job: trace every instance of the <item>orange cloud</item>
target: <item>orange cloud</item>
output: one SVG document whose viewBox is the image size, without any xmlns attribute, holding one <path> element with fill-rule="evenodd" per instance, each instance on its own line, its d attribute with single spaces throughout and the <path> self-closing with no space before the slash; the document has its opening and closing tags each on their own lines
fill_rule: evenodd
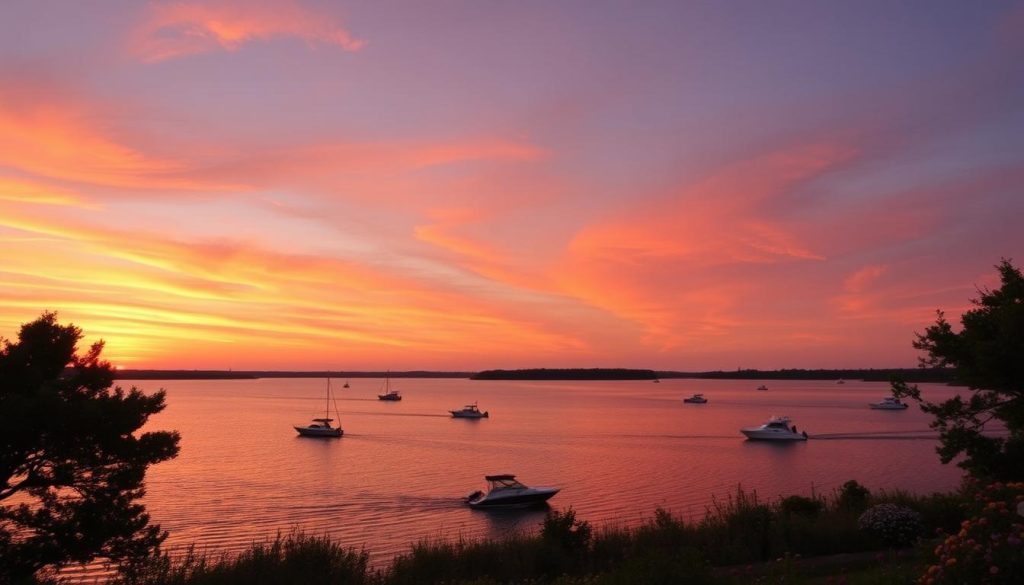
<svg viewBox="0 0 1024 585">
<path fill-rule="evenodd" d="M 465 363 L 466 355 L 501 354 L 513 357 L 546 352 L 579 352 L 586 346 L 573 336 L 558 332 L 534 315 L 524 318 L 506 305 L 420 275 L 408 276 L 395 269 L 329 257 L 273 252 L 251 242 L 185 243 L 142 233 L 98 229 L 54 218 L 40 219 L 13 211 L 0 217 L 0 231 L 28 234 L 30 238 L 9 238 L 4 264 L 0 269 L 0 306 L 5 307 L 0 322 L 15 320 L 12 311 L 31 319 L 25 313 L 54 307 L 95 335 L 108 338 L 111 360 L 130 365 L 208 364 L 223 367 L 255 367 L 273 359 L 313 367 L 338 366 L 338 359 L 358 360 L 367 367 L 388 367 L 387 360 Z M 246 355 L 239 357 L 237 347 L 245 347 Z"/>
<path fill-rule="evenodd" d="M 855 293 L 863 292 L 868 286 L 888 271 L 888 266 L 884 265 L 869 265 L 860 269 L 848 276 L 844 283 L 844 287 L 848 292 Z"/>
<path fill-rule="evenodd" d="M 0 166 L 45 179 L 109 187 L 139 189 L 222 190 L 233 186 L 222 183 L 198 180 L 188 177 L 193 171 L 184 163 L 151 155 L 114 138 L 110 128 L 104 125 L 102 109 L 68 100 L 39 98 L 35 91 L 17 91 L 9 86 L 0 88 L 0 101 Z M 60 199 L 67 204 L 72 198 L 82 203 L 83 197 L 63 188 L 31 186 L 23 180 L 21 186 L 9 189 L 7 198 L 32 196 L 36 201 Z M 32 100 L 18 99 L 18 93 L 34 96 Z"/>
<path fill-rule="evenodd" d="M 301 39 L 311 44 L 317 43 L 339 47 L 346 51 L 358 51 L 366 45 L 365 41 L 356 38 L 334 19 L 326 15 L 314 13 L 291 1 L 265 2 L 216 1 L 207 3 L 187 2 L 152 3 L 149 18 L 133 37 L 132 51 L 145 61 L 154 62 L 218 50 L 234 51 L 252 41 L 288 37 Z"/>
<path fill-rule="evenodd" d="M 48 205 L 89 209 L 98 209 L 99 205 L 70 190 L 46 185 L 33 181 L 17 178 L 0 176 L 0 201 L 25 204 Z"/>
<path fill-rule="evenodd" d="M 763 154 L 725 167 L 654 202 L 625 210 L 579 231 L 568 246 L 567 255 L 552 273 L 564 291 L 641 326 L 652 343 L 667 348 L 694 346 L 716 337 L 734 339 L 735 328 L 751 315 L 738 313 L 756 299 L 758 285 L 741 266 L 782 264 L 825 258 L 800 240 L 800 225 L 772 217 L 788 196 L 805 183 L 851 160 L 857 151 L 841 143 L 810 143 Z"/>
</svg>

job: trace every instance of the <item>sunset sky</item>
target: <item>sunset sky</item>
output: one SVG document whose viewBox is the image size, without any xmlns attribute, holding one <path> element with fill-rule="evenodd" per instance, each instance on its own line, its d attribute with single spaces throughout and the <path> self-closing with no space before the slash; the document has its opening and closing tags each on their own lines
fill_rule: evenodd
<svg viewBox="0 0 1024 585">
<path fill-rule="evenodd" d="M 995 265 L 1003 256 L 1024 264 L 1024 6 L 1023 2 L 764 2 L 422 1 L 352 2 L 339 0 L 113 1 L 5 0 L 0 8 L 0 336 L 16 338 L 18 327 L 50 309 L 106 344 L 105 356 L 120 367 L 153 368 L 405 370 L 615 366 L 686 370 L 797 367 L 915 366 L 912 340 L 942 307 L 955 319 L 980 287 L 996 285 Z"/>
</svg>

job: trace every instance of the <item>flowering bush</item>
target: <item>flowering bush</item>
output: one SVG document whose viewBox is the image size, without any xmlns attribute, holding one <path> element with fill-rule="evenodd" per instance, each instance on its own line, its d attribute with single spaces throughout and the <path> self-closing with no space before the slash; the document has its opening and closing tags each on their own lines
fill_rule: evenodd
<svg viewBox="0 0 1024 585">
<path fill-rule="evenodd" d="M 947 537 L 933 550 L 936 558 L 919 580 L 920 585 L 931 585 L 968 583 L 996 585 L 1024 583 L 1024 516 L 1024 482 L 1007 484 L 997 483 L 978 489 L 974 499 L 976 511 L 972 517 L 962 523 L 960 531 Z"/>
<path fill-rule="evenodd" d="M 888 546 L 901 546 L 909 544 L 921 533 L 921 522 L 920 515 L 912 509 L 892 503 L 886 503 L 871 507 L 858 518 L 858 527 Z"/>
</svg>

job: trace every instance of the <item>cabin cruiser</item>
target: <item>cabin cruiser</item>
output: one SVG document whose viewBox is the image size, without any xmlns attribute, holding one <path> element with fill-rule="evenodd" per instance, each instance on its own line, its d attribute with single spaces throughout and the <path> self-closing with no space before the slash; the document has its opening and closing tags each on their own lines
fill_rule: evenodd
<svg viewBox="0 0 1024 585">
<path fill-rule="evenodd" d="M 515 475 L 504 474 L 484 476 L 488 486 L 487 492 L 479 491 L 474 492 L 468 496 L 465 501 L 470 507 L 477 508 L 508 507 L 523 507 L 542 504 L 559 492 L 561 488 L 546 487 L 530 488 L 515 479 Z"/>
<path fill-rule="evenodd" d="M 315 437 L 341 437 L 344 431 L 339 427 L 332 427 L 330 423 L 335 419 L 328 418 L 315 418 L 308 426 L 294 426 L 295 430 L 302 436 Z"/>
<path fill-rule="evenodd" d="M 703 394 L 699 393 L 695 393 L 694 395 L 688 398 L 683 398 L 683 403 L 702 404 L 707 403 L 708 401 Z"/>
<path fill-rule="evenodd" d="M 449 411 L 454 418 L 467 418 L 476 419 L 489 417 L 489 413 L 486 411 L 481 412 L 478 408 L 476 401 L 474 403 L 463 407 L 462 409 Z"/>
<path fill-rule="evenodd" d="M 886 397 L 881 401 L 869 403 L 870 408 L 884 410 L 902 410 L 908 408 L 908 404 L 902 402 L 899 398 L 891 397 Z"/>
<path fill-rule="evenodd" d="M 789 417 L 777 416 L 771 418 L 765 423 L 759 427 L 754 427 L 742 428 L 741 431 L 748 439 L 753 440 L 794 441 L 802 441 L 807 440 L 808 436 L 805 432 L 798 432 L 794 424 L 791 428 Z"/>
</svg>

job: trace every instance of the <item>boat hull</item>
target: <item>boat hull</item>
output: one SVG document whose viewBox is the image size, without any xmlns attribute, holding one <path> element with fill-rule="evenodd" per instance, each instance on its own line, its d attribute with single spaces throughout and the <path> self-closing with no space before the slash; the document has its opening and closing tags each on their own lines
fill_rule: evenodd
<svg viewBox="0 0 1024 585">
<path fill-rule="evenodd" d="M 378 395 L 379 400 L 384 401 L 400 401 L 402 400 L 401 396 L 391 395 Z"/>
<path fill-rule="evenodd" d="M 470 507 L 481 509 L 504 508 L 521 508 L 542 505 L 561 490 L 557 488 L 531 488 L 528 490 L 511 494 L 489 494 L 466 502 Z"/>
<path fill-rule="evenodd" d="M 489 414 L 487 412 L 479 413 L 468 413 L 457 411 L 449 411 L 453 418 L 476 419 L 489 418 Z"/>
<path fill-rule="evenodd" d="M 871 409 L 882 410 L 904 410 L 908 408 L 908 404 L 901 404 L 897 405 L 893 404 L 883 404 L 871 403 L 869 405 Z"/>
<path fill-rule="evenodd" d="M 340 428 L 333 428 L 329 429 L 294 426 L 293 428 L 298 432 L 300 436 L 308 437 L 331 438 L 337 438 L 343 436 L 343 430 Z"/>
<path fill-rule="evenodd" d="M 789 431 L 776 431 L 757 428 L 758 429 L 741 429 L 741 433 L 745 435 L 749 440 L 772 441 L 779 441 L 783 442 L 794 441 L 806 441 L 807 437 L 802 434 Z"/>
<path fill-rule="evenodd" d="M 705 399 L 700 399 L 700 400 L 689 398 L 685 398 L 687 399 L 683 399 L 683 402 L 689 404 L 706 404 L 708 401 Z"/>
</svg>

